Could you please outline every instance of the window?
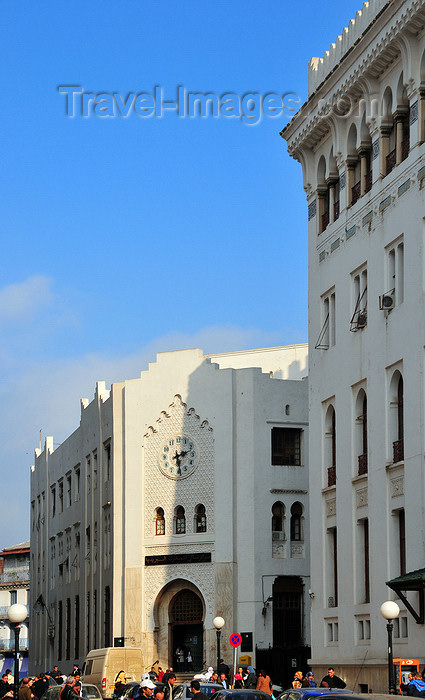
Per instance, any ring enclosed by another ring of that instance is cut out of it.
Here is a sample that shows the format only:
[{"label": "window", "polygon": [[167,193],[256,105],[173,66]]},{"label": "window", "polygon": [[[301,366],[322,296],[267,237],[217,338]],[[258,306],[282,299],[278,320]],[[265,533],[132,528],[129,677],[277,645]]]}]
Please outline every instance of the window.
[{"label": "window", "polygon": [[389,417],[390,423],[390,432],[392,444],[392,461],[396,463],[404,460],[404,389],[403,378],[400,371],[396,370],[392,377],[390,385],[390,413]]},{"label": "window", "polygon": [[74,487],[75,489],[75,500],[76,502],[80,500],[80,468],[76,466],[75,471]]},{"label": "window", "polygon": [[404,509],[400,509],[397,513],[398,519],[398,525],[399,547],[399,557],[400,575],[406,575],[406,541],[405,518],[405,513]]},{"label": "window", "polygon": [[318,340],[317,341],[315,347],[317,349],[322,349],[326,350],[335,345],[336,339],[336,298],[334,289],[323,295],[321,299],[322,317],[322,325]]},{"label": "window", "polygon": [[369,522],[367,518],[360,522],[361,533],[360,533],[362,544],[361,554],[363,574],[362,578],[363,584],[363,594],[360,600],[361,603],[370,603],[370,580],[369,557]]},{"label": "window", "polygon": [[354,311],[350,323],[350,331],[355,332],[366,327],[367,323],[367,270],[365,266],[352,274],[353,302]]},{"label": "window", "polygon": [[77,659],[80,655],[79,651],[80,647],[79,648],[80,630],[80,600],[78,595],[76,595],[74,601],[74,658]]},{"label": "window", "polygon": [[295,502],[291,507],[290,531],[291,541],[303,541],[302,524],[302,518],[303,508],[300,502]]},{"label": "window", "polygon": [[336,621],[329,621],[331,622],[326,622],[326,634],[327,644],[336,644],[338,641],[338,622]]},{"label": "window", "polygon": [[11,590],[10,593],[10,605],[16,604],[17,602],[17,591],[15,590]]},{"label": "window", "polygon": [[97,453],[95,450],[93,453],[93,489],[96,489],[97,487]]},{"label": "window", "polygon": [[66,475],[66,503],[67,507],[70,507],[72,502],[72,491],[71,474]]},{"label": "window", "polygon": [[284,505],[280,502],[275,502],[272,507],[272,540],[285,540],[285,509]]},{"label": "window", "polygon": [[364,390],[361,388],[357,395],[355,407],[356,414],[355,425],[355,441],[357,461],[358,462],[357,471],[358,476],[367,474],[368,470],[368,443],[367,420],[367,396]]},{"label": "window", "polygon": [[358,638],[359,641],[371,640],[371,628],[370,619],[365,618],[363,619],[361,618],[357,620]]},{"label": "window", "polygon": [[111,442],[109,441],[105,443],[104,444],[104,473],[105,481],[109,481],[111,476]]},{"label": "window", "polygon": [[165,523],[164,510],[161,508],[157,508],[156,510],[155,525],[155,535],[165,535]]},{"label": "window", "polygon": [[58,644],[57,656],[58,660],[62,660],[62,648],[63,626],[63,611],[62,602],[60,599],[58,602],[58,632],[57,636]]},{"label": "window", "polygon": [[325,443],[324,447],[325,467],[327,470],[327,487],[336,486],[336,415],[334,407],[331,403],[326,409],[325,420]]},{"label": "window", "polygon": [[387,293],[389,294],[393,293],[395,298],[395,304],[396,306],[402,303],[404,298],[404,248],[403,237],[402,237],[386,248],[387,256]]},{"label": "window", "polygon": [[300,448],[301,442],[301,429],[291,428],[272,428],[272,465],[301,466]]},{"label": "window", "polygon": [[175,510],[175,534],[186,534],[186,525],[185,510],[182,506],[178,506]]},{"label": "window", "polygon": [[206,512],[204,504],[199,504],[195,510],[195,532],[200,533],[206,532],[207,530]]},{"label": "window", "polygon": [[87,494],[91,494],[91,460],[90,456],[86,456],[86,486]]},{"label": "window", "polygon": [[54,517],[56,512],[56,488],[57,487],[53,486],[51,488],[51,513],[52,517]]},{"label": "window", "polygon": [[408,623],[407,616],[400,614],[400,616],[393,621],[394,627],[394,638],[408,638]]},{"label": "window", "polygon": [[111,644],[111,602],[110,589],[107,585],[104,590],[104,647],[109,647]]},{"label": "window", "polygon": [[327,571],[328,577],[328,607],[338,607],[338,569],[337,546],[337,530],[335,526],[334,528],[329,528],[327,541],[328,549],[328,561],[327,559],[328,567]]},{"label": "window", "polygon": [[59,490],[59,511],[60,513],[63,512],[63,480],[60,480],[58,484]]}]

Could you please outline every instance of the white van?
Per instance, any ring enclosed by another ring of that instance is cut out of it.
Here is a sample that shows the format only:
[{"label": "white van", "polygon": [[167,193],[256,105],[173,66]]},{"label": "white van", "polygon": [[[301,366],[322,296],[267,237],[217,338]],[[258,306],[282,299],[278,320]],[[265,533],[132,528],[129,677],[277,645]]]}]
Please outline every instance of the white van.
[{"label": "white van", "polygon": [[125,672],[126,682],[136,681],[140,683],[144,667],[142,651],[140,648],[120,647],[110,647],[92,650],[87,655],[82,670],[83,682],[93,684],[97,686],[104,699],[111,698],[115,687],[115,679],[122,669]]}]

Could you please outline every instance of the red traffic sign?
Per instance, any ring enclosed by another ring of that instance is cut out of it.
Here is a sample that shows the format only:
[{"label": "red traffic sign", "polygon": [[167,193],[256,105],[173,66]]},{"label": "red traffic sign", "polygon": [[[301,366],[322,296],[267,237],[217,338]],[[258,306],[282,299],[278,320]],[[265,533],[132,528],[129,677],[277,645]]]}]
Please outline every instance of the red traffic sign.
[{"label": "red traffic sign", "polygon": [[231,646],[237,648],[235,647],[239,647],[242,643],[242,638],[241,634],[238,633],[234,633],[230,636],[229,641]]}]

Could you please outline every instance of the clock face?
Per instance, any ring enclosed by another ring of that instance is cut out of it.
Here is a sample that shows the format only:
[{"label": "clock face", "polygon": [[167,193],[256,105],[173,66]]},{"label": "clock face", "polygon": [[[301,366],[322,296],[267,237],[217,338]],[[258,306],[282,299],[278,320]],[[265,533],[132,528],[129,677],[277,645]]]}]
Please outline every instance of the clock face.
[{"label": "clock face", "polygon": [[197,467],[199,462],[199,450],[194,440],[186,435],[177,435],[170,438],[162,445],[159,456],[159,467],[163,474],[169,478],[174,479],[184,479],[191,475]]}]

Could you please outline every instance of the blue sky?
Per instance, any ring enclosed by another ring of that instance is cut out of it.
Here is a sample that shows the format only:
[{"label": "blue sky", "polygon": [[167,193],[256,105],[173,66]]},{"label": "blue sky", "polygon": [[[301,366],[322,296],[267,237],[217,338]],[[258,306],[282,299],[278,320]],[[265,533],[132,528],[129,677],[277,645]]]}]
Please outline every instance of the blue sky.
[{"label": "blue sky", "polygon": [[311,1],[236,0],[232,2],[141,0],[13,2],[5,0],[1,6],[1,127],[0,212],[3,260],[0,282],[0,400],[3,473],[7,490],[7,502],[0,511],[0,548],[28,538],[29,471],[40,429],[59,443],[78,425],[80,396],[92,398],[95,380],[117,381],[137,375],[159,351],[197,346],[207,353],[307,341],[307,270],[306,209],[300,166],[290,159],[279,133],[290,115],[262,119],[255,127],[233,118],[180,118],[171,110],[162,117],[142,118],[132,112],[128,118],[65,117],[65,97],[56,90],[59,85],[79,85],[90,93],[152,93],[155,85],[163,87],[165,99],[174,100],[178,84],[195,93],[295,93],[303,103],[307,96],[307,64],[311,56],[323,54],[362,4],[352,0]]}]

